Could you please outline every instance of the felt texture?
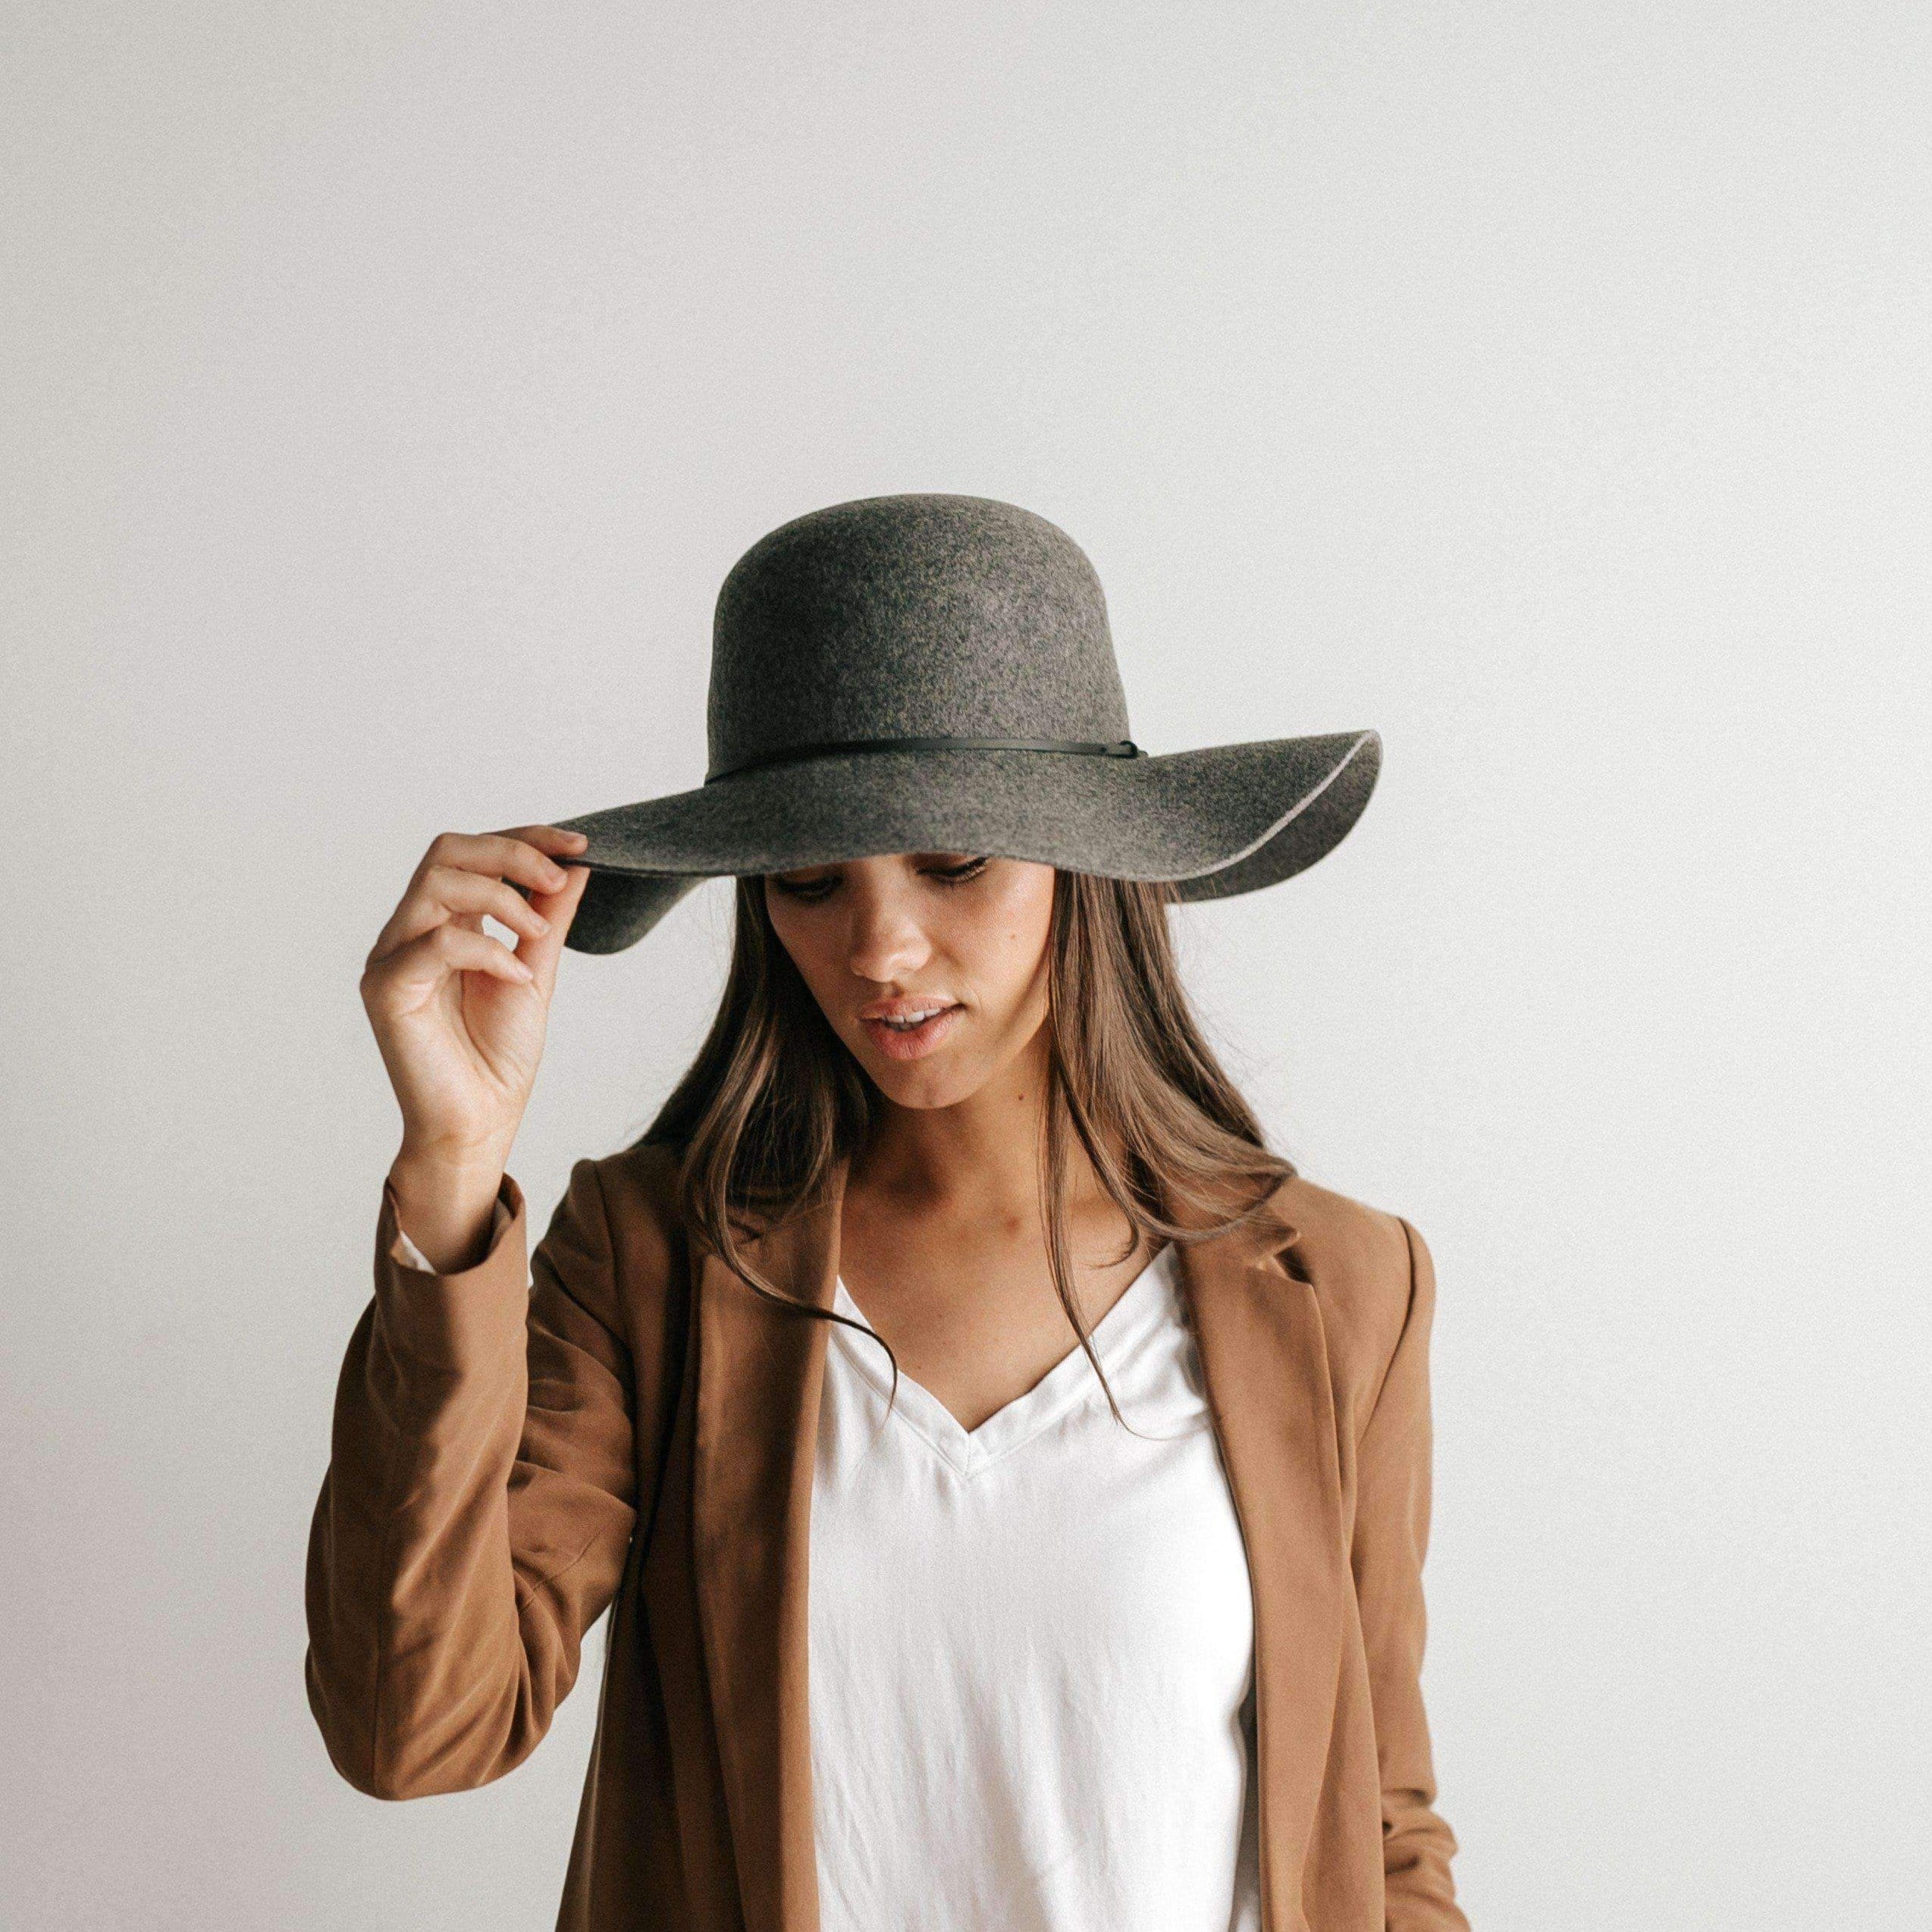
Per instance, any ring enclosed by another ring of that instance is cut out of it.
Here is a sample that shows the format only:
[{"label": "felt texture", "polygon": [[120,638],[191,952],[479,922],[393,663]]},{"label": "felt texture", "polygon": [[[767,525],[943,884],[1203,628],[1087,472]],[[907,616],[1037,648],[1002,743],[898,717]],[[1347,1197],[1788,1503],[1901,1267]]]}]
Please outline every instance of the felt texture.
[{"label": "felt texture", "polygon": [[1112,877],[1174,880],[1185,901],[1224,897],[1274,884],[1316,862],[1343,838],[1365,806],[1380,769],[1381,739],[1370,729],[1250,741],[1159,755],[953,748],[831,752],[743,771],[727,767],[823,743],[957,735],[1112,743],[1133,736],[1101,585],[1090,561],[1067,532],[1033,513],[990,498],[934,493],[863,498],[807,513],[761,538],[729,572],[716,601],[707,720],[708,783],[676,793],[552,821],[587,833],[589,881],[566,942],[573,950],[606,954],[634,945],[704,877],[754,875],[885,852],[943,850],[993,853]]}]

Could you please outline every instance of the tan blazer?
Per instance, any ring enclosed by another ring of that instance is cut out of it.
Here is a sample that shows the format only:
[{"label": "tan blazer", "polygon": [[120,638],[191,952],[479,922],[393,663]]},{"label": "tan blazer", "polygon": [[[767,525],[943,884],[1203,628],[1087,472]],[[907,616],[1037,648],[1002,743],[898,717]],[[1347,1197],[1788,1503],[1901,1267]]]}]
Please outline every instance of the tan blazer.
[{"label": "tan blazer", "polygon": [[[579,1672],[582,1633],[615,1598],[592,1752],[557,1924],[568,1932],[817,1932],[817,1914],[807,1698],[807,1554],[814,1445],[827,1325],[764,1303],[682,1228],[666,1151],[637,1147],[579,1162],[526,1270],[526,1204],[513,1178],[502,1188],[510,1217],[476,1267],[447,1277],[409,1269],[397,1250],[396,1201],[385,1183],[376,1237],[374,1294],[350,1338],[336,1395],[331,1460],[312,1520],[306,1584],[308,1697],[333,1763],[359,1791],[398,1799],[479,1787],[516,1767],[536,1748]],[[1456,1839],[1438,1813],[1419,1675],[1431,1476],[1428,1346],[1435,1287],[1429,1250],[1408,1222],[1297,1178],[1279,1187],[1266,1231],[1222,1236],[1178,1251],[1207,1394],[1250,1563],[1255,1608],[1260,1866],[1266,1932],[1467,1932],[1450,1875]],[[831,1203],[753,1244],[754,1257],[788,1294],[830,1305],[843,1168]]]}]

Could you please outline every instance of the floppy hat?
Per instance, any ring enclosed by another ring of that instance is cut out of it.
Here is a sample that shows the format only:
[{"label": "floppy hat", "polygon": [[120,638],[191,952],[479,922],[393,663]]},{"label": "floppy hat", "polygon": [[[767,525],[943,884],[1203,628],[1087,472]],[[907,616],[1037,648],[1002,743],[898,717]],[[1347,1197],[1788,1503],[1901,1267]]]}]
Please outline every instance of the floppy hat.
[{"label": "floppy hat", "polygon": [[1373,729],[1256,740],[1154,755],[1134,743],[1099,579],[1084,550],[1053,522],[1011,503],[966,494],[908,494],[856,499],[799,516],[761,538],[731,569],[716,601],[707,709],[707,773],[697,788],[552,822],[587,835],[585,851],[566,861],[592,869],[565,942],[581,952],[613,953],[637,942],[685,894],[708,877],[767,873],[890,852],[961,852],[1014,857],[1110,877],[1174,881],[1183,901],[1223,898],[1270,886],[1314,864],[1344,836],[1366,806],[1380,767],[1381,739]]}]

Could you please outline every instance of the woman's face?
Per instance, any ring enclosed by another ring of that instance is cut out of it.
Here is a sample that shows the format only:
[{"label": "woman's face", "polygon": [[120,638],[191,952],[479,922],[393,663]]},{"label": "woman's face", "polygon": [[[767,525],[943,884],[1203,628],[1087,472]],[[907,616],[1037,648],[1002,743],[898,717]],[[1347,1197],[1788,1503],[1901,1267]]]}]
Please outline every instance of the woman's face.
[{"label": "woman's face", "polygon": [[[765,876],[766,902],[774,927],[836,1032],[889,1098],[907,1107],[941,1107],[959,1102],[1015,1060],[1033,1039],[1046,1015],[1049,937],[1056,870],[1049,864],[946,852],[870,857]],[[886,1024],[886,1015],[917,1016],[936,1007],[945,1011],[902,1032]]]}]

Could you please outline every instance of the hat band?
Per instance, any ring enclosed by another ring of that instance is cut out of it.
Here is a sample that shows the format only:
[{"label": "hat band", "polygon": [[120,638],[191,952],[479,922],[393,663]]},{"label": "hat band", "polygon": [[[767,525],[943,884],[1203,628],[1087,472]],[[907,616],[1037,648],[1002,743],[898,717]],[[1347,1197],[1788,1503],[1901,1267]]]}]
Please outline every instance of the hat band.
[{"label": "hat band", "polygon": [[1115,757],[1140,757],[1149,755],[1131,739],[1107,742],[966,736],[922,736],[820,742],[739,761],[707,773],[704,784],[748,770],[834,754],[960,749],[1017,750]]}]

